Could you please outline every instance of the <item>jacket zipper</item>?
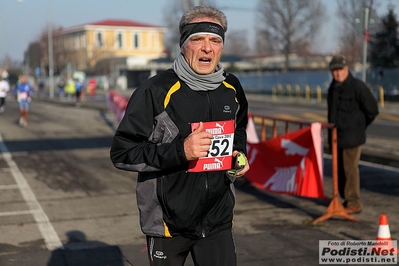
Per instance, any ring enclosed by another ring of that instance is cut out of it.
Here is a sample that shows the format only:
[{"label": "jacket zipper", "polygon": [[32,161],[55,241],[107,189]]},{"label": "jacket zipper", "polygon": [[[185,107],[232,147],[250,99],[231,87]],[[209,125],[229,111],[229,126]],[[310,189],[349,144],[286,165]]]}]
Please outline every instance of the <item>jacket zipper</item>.
[{"label": "jacket zipper", "polygon": [[[208,180],[208,174],[206,174],[205,185],[206,192],[205,197],[205,202],[204,206],[207,206],[208,202],[209,193]],[[209,114],[209,121],[212,121],[212,109],[211,100],[208,90],[206,93],[208,102]],[[202,231],[202,237],[205,238],[206,236],[205,229],[204,231],[203,219],[202,219],[201,223]],[[203,217],[204,219],[205,218],[205,214],[204,213]]]},{"label": "jacket zipper", "polygon": [[[205,185],[206,192],[205,197],[205,202],[204,206],[206,207],[208,204],[209,191],[208,182],[208,174],[206,174]],[[202,237],[205,238],[206,236],[203,223],[203,219],[201,221],[202,233]],[[203,217],[204,219],[205,218],[205,214],[204,213]]]},{"label": "jacket zipper", "polygon": [[170,220],[170,216],[168,212],[166,201],[164,190],[164,176],[162,176],[161,179],[161,194],[163,209],[165,210],[166,214],[166,215]]},{"label": "jacket zipper", "polygon": [[211,99],[208,91],[206,92],[207,94],[208,105],[209,111],[209,121],[212,121],[212,112]]}]

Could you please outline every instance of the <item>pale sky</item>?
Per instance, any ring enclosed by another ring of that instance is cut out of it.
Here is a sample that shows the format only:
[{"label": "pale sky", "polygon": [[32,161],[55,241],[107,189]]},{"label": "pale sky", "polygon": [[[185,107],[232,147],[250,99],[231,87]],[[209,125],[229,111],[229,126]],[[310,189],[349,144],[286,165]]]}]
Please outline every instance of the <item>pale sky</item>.
[{"label": "pale sky", "polygon": [[[40,33],[46,31],[49,19],[56,26],[68,27],[106,19],[127,19],[159,26],[164,26],[164,19],[163,10],[168,2],[167,0],[73,0],[0,0],[0,61],[7,53],[12,59],[21,61],[29,43],[37,40]],[[227,16],[229,24],[229,29],[245,30],[249,32],[248,38],[254,39],[255,7],[259,0],[216,0],[217,4]],[[318,39],[318,52],[328,53],[335,49],[334,42],[337,36],[336,0],[321,0],[327,7],[327,20]],[[387,4],[396,0],[381,0],[384,4],[377,12],[381,17],[387,13]],[[395,12],[399,17],[399,2],[396,6]],[[235,7],[225,9],[226,6]]]}]

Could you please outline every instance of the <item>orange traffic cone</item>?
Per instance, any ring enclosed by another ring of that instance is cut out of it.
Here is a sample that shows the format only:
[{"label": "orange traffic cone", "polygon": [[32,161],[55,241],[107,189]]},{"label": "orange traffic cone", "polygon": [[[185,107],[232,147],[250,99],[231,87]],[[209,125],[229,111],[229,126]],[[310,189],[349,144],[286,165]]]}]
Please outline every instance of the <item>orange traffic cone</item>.
[{"label": "orange traffic cone", "polygon": [[397,247],[393,247],[392,245],[392,241],[389,227],[387,215],[383,214],[381,214],[380,217],[379,226],[376,240],[379,241],[389,241],[388,247],[391,248],[391,247],[395,249],[397,254],[398,252],[398,251]]},{"label": "orange traffic cone", "polygon": [[380,216],[378,232],[377,236],[377,240],[391,240],[391,236],[389,227],[387,215],[383,214],[380,215]]}]

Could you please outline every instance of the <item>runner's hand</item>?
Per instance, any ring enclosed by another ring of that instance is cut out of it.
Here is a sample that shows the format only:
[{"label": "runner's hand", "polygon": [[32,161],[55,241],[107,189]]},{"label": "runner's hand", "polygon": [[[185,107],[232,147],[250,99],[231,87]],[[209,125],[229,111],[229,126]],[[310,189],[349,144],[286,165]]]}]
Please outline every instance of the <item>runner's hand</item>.
[{"label": "runner's hand", "polygon": [[206,157],[210,148],[212,142],[213,136],[210,132],[202,131],[204,127],[202,122],[201,121],[199,127],[192,132],[184,141],[184,149],[187,160],[192,161],[190,160],[195,160],[202,157]]},{"label": "runner's hand", "polygon": [[[237,172],[236,177],[238,178],[244,176],[245,174],[250,168],[247,158],[245,158],[246,163],[243,169]],[[235,157],[240,153],[236,150],[234,150],[233,153],[233,157]],[[243,153],[242,154],[245,156]]]}]

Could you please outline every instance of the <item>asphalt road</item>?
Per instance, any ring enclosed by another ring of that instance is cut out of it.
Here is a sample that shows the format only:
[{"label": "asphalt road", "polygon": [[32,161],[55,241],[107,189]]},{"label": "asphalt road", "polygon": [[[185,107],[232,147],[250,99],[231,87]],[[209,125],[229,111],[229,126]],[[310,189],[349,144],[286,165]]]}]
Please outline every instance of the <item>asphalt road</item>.
[{"label": "asphalt road", "polygon": [[[145,238],[139,228],[135,194],[136,174],[115,169],[109,159],[109,147],[117,124],[113,115],[105,110],[101,104],[90,107],[89,103],[79,108],[71,104],[50,103],[34,100],[31,111],[29,127],[23,128],[19,127],[17,104],[10,98],[5,113],[0,116],[0,194],[0,266],[48,265],[52,266],[67,265],[117,265],[147,265]],[[363,162],[360,167],[362,179],[362,195],[365,207],[362,213],[355,215],[361,222],[353,222],[336,216],[316,225],[309,225],[308,222],[324,214],[329,203],[316,199],[307,199],[260,191],[239,179],[236,183],[237,193],[234,231],[239,265],[318,265],[319,240],[362,239],[376,239],[380,213],[388,214],[390,230],[393,240],[399,237],[399,213],[397,209],[399,202],[399,172],[397,168]],[[327,155],[325,159],[325,194],[331,195],[331,164]],[[280,102],[281,110],[274,115],[292,115],[284,112],[284,103]],[[398,144],[395,140],[385,137],[391,146]],[[190,258],[185,265],[192,265]],[[288,103],[287,107],[293,107],[294,103]]]}]

